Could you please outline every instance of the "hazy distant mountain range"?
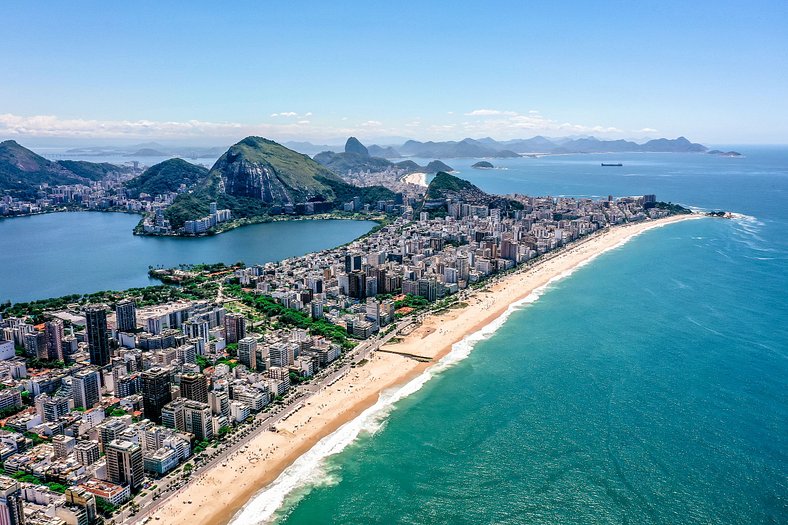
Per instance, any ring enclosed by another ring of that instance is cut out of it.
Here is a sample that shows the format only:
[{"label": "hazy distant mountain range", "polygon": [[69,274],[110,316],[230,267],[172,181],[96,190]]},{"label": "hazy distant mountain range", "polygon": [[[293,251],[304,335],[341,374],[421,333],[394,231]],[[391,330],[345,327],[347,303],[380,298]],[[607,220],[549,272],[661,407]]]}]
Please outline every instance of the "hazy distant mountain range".
[{"label": "hazy distant mountain range", "polygon": [[[440,171],[452,171],[451,167],[438,160],[434,160],[425,166],[420,165],[411,160],[407,160],[394,163],[387,159],[379,156],[375,156],[356,137],[349,137],[342,152],[324,151],[314,156],[314,160],[323,165],[338,175],[342,175],[348,172],[380,172],[393,168],[404,170],[408,172],[415,172],[436,173]],[[387,151],[383,148],[377,147],[372,151]],[[398,154],[392,158],[399,158]]]},{"label": "hazy distant mountain range", "polygon": [[[501,158],[545,154],[644,152],[707,152],[712,154],[735,153],[710,151],[704,145],[691,142],[682,136],[675,139],[658,138],[641,143],[627,140],[604,140],[593,137],[573,138],[549,138],[538,136],[532,138],[500,141],[487,137],[479,139],[466,138],[459,141],[426,141],[408,140],[400,144],[369,145],[365,148],[370,158],[393,159],[409,157],[450,159],[455,158]],[[226,151],[227,146],[206,147],[168,146],[155,142],[149,142],[123,147],[81,147],[67,150],[67,154],[82,156],[171,157],[176,156],[189,159],[217,158]],[[327,151],[342,151],[342,145],[315,144],[305,141],[289,141],[281,145],[311,157]]]},{"label": "hazy distant mountain range", "polygon": [[[683,137],[672,139],[659,138],[641,144],[625,140],[601,140],[593,137],[572,139],[550,139],[540,136],[531,138],[502,141],[497,141],[491,138],[474,139],[468,138],[459,141],[423,142],[409,140],[398,146],[386,146],[372,145],[368,149],[370,155],[387,158],[413,157],[428,158],[502,158],[544,154],[639,152],[706,152],[707,148],[700,144],[691,142]],[[301,148],[310,149],[306,143],[300,143]]]}]

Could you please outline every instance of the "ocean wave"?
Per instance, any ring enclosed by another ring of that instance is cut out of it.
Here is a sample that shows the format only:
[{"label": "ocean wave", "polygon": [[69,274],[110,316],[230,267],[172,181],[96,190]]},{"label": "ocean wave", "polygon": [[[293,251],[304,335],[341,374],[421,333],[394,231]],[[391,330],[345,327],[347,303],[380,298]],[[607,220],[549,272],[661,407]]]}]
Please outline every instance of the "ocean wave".
[{"label": "ocean wave", "polygon": [[[432,378],[467,358],[478,343],[487,339],[503,326],[513,313],[536,301],[557,282],[569,276],[606,252],[617,249],[647,230],[641,230],[630,235],[613,245],[584,259],[574,266],[553,277],[545,284],[536,288],[525,297],[509,305],[503,313],[488,324],[454,344],[449,353],[414,379],[403,385],[382,392],[374,405],[321,440],[280,474],[276,480],[257,493],[230,521],[230,525],[261,525],[269,523],[280,517],[307,495],[313,488],[337,484],[340,478],[336,471],[327,466],[326,459],[341,452],[363,433],[373,435],[380,430],[397,402],[417,392]],[[652,228],[662,227],[666,224],[654,224]]]}]

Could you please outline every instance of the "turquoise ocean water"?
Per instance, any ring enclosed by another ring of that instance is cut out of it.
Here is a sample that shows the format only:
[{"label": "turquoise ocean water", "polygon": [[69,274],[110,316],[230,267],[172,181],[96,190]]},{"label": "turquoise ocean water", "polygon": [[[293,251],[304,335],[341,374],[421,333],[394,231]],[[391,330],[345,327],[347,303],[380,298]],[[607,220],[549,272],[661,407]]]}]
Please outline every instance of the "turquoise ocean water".
[{"label": "turquoise ocean water", "polygon": [[[745,159],[726,159],[700,155],[576,156],[499,161],[508,170],[474,171],[465,160],[449,163],[482,188],[494,192],[598,196],[655,193],[662,199],[710,209],[722,208],[744,214],[735,220],[702,219],[652,230],[584,265],[514,310],[501,326],[457,347],[447,361],[409,386],[324,443],[286,472],[276,485],[260,493],[233,522],[237,525],[275,520],[287,524],[338,523],[539,523],[656,523],[788,523],[788,159],[787,149],[742,147]],[[599,169],[600,160],[621,160],[625,167]]]}]

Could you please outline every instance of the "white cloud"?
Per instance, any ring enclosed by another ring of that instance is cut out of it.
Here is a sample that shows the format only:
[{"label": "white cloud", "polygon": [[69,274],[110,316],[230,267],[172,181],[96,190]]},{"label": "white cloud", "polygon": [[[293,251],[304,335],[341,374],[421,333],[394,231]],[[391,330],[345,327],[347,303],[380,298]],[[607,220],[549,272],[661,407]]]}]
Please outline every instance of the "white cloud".
[{"label": "white cloud", "polygon": [[[249,123],[199,121],[110,120],[66,118],[51,115],[22,116],[13,114],[0,114],[0,138],[44,137],[122,139],[194,139],[237,140],[249,135],[259,135],[278,140],[308,140],[319,141],[331,137],[355,135],[360,137],[407,136],[422,140],[456,140],[466,137],[492,136],[497,139],[524,138],[541,134],[553,136],[581,134],[593,134],[608,138],[626,136],[620,128],[595,124],[591,125],[557,121],[532,111],[525,114],[492,110],[476,110],[460,123],[451,118],[446,121],[412,118],[393,125],[384,125],[382,121],[372,119],[349,125],[347,116],[330,123],[317,122],[304,116],[278,118],[293,112],[275,113],[269,122]],[[653,128],[644,128],[634,134],[657,133]]]},{"label": "white cloud", "polygon": [[[273,113],[272,112],[271,117],[295,117],[299,115],[295,112],[281,112],[279,113]],[[307,116],[312,114],[310,112]]]},{"label": "white cloud", "polygon": [[504,111],[492,109],[478,109],[464,114],[467,116],[493,116],[504,115],[513,116],[518,113],[511,111]]}]

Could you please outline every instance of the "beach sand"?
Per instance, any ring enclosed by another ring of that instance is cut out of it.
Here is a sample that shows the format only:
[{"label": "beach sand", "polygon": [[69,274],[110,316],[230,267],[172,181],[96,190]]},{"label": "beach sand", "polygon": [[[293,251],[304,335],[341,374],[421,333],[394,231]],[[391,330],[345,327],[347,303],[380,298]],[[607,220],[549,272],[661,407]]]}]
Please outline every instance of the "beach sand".
[{"label": "beach sand", "polygon": [[402,178],[403,182],[407,183],[421,186],[426,187],[428,186],[426,178],[427,177],[426,173],[411,173]]},{"label": "beach sand", "polygon": [[463,300],[469,306],[427,316],[423,323],[397,343],[387,345],[383,349],[431,357],[433,361],[426,363],[391,353],[375,352],[366,364],[356,368],[337,382],[310,398],[303,407],[277,426],[278,432],[263,431],[252,439],[246,451],[237,453],[223,466],[218,466],[197,476],[182,493],[166,501],[152,516],[160,517],[159,523],[179,525],[222,525],[228,523],[239,509],[258,491],[273,481],[288,466],[322,439],[375,404],[381,392],[411,380],[451,351],[453,344],[478,331],[506,312],[510,305],[525,298],[536,289],[598,255],[623,243],[633,236],[651,228],[700,216],[678,216],[654,221],[618,226],[575,245],[532,267],[500,278]]}]

